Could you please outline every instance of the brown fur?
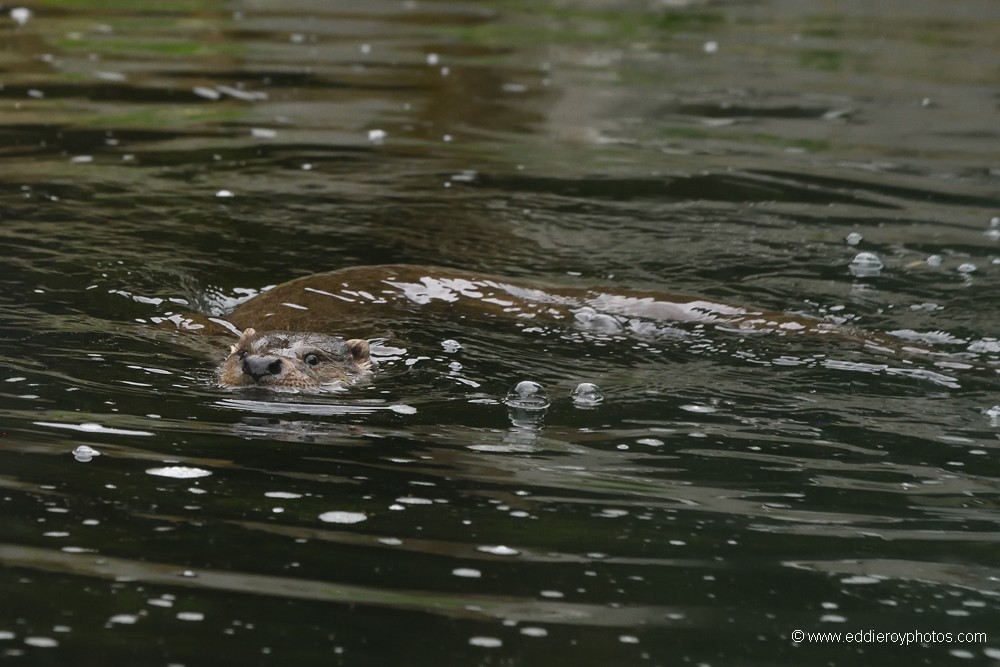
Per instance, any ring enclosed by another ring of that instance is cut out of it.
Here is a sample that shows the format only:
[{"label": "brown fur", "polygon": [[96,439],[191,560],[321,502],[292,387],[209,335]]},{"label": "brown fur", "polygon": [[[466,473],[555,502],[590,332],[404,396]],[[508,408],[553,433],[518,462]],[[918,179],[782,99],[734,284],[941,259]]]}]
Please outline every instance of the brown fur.
[{"label": "brown fur", "polygon": [[230,353],[216,372],[219,384],[228,387],[258,387],[304,389],[317,389],[351,383],[367,375],[371,368],[369,342],[359,339],[346,340],[325,334],[278,331],[259,334],[252,328],[247,328],[232,347]]},{"label": "brown fur", "polygon": [[[351,382],[368,374],[372,367],[366,340],[345,340],[322,332],[342,331],[348,325],[352,334],[375,338],[388,334],[386,326],[416,326],[427,317],[458,318],[485,323],[502,319],[573,322],[586,328],[613,331],[630,318],[659,322],[707,325],[739,333],[764,332],[780,335],[829,335],[844,340],[850,339],[894,351],[920,352],[889,336],[795,314],[767,312],[688,297],[618,287],[594,288],[503,279],[452,269],[404,265],[355,267],[302,277],[268,289],[239,306],[224,319],[194,315],[163,318],[188,331],[243,333],[216,373],[221,386],[314,388]],[[307,364],[306,355],[317,352],[319,364]]]}]

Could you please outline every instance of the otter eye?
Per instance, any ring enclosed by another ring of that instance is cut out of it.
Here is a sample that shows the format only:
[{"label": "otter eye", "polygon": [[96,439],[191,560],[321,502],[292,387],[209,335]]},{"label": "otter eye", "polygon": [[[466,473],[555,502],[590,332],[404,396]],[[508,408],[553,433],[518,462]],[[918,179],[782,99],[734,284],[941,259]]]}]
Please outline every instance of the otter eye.
[{"label": "otter eye", "polygon": [[320,361],[319,357],[315,354],[309,353],[304,358],[305,363],[311,366],[317,365]]}]

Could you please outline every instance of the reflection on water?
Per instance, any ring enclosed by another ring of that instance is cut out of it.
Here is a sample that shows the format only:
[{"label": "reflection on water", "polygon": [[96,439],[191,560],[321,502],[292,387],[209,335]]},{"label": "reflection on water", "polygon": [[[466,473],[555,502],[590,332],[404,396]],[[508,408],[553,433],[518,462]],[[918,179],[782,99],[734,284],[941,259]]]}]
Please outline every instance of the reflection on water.
[{"label": "reflection on water", "polygon": [[[0,656],[5,664],[574,664],[995,664],[1000,661],[997,530],[1000,327],[995,79],[997,6],[987,1],[920,0],[905,7],[772,0],[756,3],[325,3],[100,3],[49,1],[5,9],[0,20],[0,237],[6,250],[0,280],[0,508]],[[325,326],[379,338],[376,381],[343,392],[286,394],[220,390],[211,376],[231,340],[151,324],[165,313],[222,315],[269,286],[321,271],[388,263],[435,265],[574,290],[600,285],[609,298],[549,319],[427,305],[345,315]],[[872,338],[777,334],[637,313],[633,293],[689,294],[724,313],[784,312],[877,334]],[[987,633],[969,640],[918,644],[793,641],[793,631]]]}]

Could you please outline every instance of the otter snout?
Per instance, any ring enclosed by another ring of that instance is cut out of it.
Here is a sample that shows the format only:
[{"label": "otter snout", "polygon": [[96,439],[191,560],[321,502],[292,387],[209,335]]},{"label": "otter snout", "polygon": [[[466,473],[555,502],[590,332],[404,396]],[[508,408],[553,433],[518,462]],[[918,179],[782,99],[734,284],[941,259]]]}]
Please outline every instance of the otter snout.
[{"label": "otter snout", "polygon": [[248,355],[243,359],[242,366],[243,372],[251,377],[258,382],[268,376],[278,376],[282,371],[283,363],[281,359],[274,356],[264,356]]}]

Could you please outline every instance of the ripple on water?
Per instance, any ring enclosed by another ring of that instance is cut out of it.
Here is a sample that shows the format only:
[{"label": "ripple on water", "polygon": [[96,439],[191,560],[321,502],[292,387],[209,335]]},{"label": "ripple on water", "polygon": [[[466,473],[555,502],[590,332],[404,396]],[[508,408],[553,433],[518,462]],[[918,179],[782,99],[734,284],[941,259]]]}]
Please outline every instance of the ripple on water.
[{"label": "ripple on water", "polygon": [[104,426],[98,423],[88,422],[78,424],[53,422],[35,421],[35,425],[53,428],[74,430],[89,433],[98,433],[124,435],[145,436],[154,436],[153,432],[117,428]]},{"label": "ripple on water", "polygon": [[[110,664],[155,662],[197,633],[195,652],[271,659],[313,648],[341,659],[367,654],[372,664],[442,665],[464,652],[496,665],[559,655],[580,666],[651,661],[660,654],[714,666],[746,660],[739,642],[704,642],[707,634],[727,623],[771,639],[754,644],[761,665],[789,661],[778,637],[793,607],[828,626],[873,608],[892,626],[987,625],[999,610],[992,577],[1000,409],[991,355],[999,355],[996,244],[1000,234],[995,183],[961,166],[988,161],[981,131],[937,136],[893,121],[901,110],[930,127],[988,127],[995,110],[974,102],[991,93],[988,70],[998,51],[988,22],[967,20],[934,0],[869,32],[822,30],[858,21],[855,3],[837,3],[813,25],[833,53],[860,43],[874,71],[845,92],[842,69],[796,65],[796,53],[748,49],[733,37],[749,25],[763,34],[795,34],[802,17],[767,11],[783,3],[712,3],[706,25],[682,25],[697,58],[629,47],[660,38],[690,3],[632,3],[652,10],[619,44],[620,18],[554,1],[566,36],[545,52],[554,73],[573,67],[552,96],[538,50],[508,29],[537,18],[535,4],[406,2],[405,17],[376,3],[348,12],[315,1],[210,16],[210,40],[185,17],[130,4],[122,17],[59,4],[40,21],[10,3],[7,94],[33,122],[5,124],[18,150],[1,152],[9,176],[1,194],[9,258],[0,283],[6,417],[0,457],[6,525],[0,559],[26,581],[2,590],[15,621],[0,627],[0,651],[39,654],[88,644]],[[634,312],[545,301],[516,313],[467,284],[425,284],[388,319],[379,285],[365,285],[342,324],[407,347],[371,346],[382,367],[371,383],[321,395],[224,392],[187,376],[214,363],[163,327],[130,322],[167,308],[223,313],[271,282],[346,264],[375,264],[386,259],[534,275],[583,293],[596,285],[698,295],[749,309],[797,309],[870,330],[901,330],[900,354],[822,337],[718,329],[717,322],[662,319],[636,302]],[[919,64],[941,55],[919,35],[935,15],[950,55],[981,53],[938,106],[913,104],[912,91],[936,85],[934,68],[898,66],[899,46]],[[693,82],[711,53],[731,59],[707,81],[650,97],[650,76]],[[564,140],[569,115],[576,127],[599,128],[600,160],[586,159]],[[995,644],[954,648],[952,657],[1000,659]],[[827,558],[808,571],[782,567],[804,552]],[[455,43],[455,31],[471,27],[497,43]],[[837,648],[814,648],[815,662],[844,662]],[[901,347],[924,345],[957,354],[917,357]],[[797,137],[823,135],[823,149],[800,151]],[[169,548],[121,536],[169,535]],[[324,605],[337,615],[336,628],[314,618]],[[146,52],[149,42],[177,45],[168,55]],[[452,297],[480,299],[468,317]],[[534,390],[506,392],[521,378]],[[789,60],[794,76],[772,76]],[[55,589],[59,604],[36,603]]]}]

